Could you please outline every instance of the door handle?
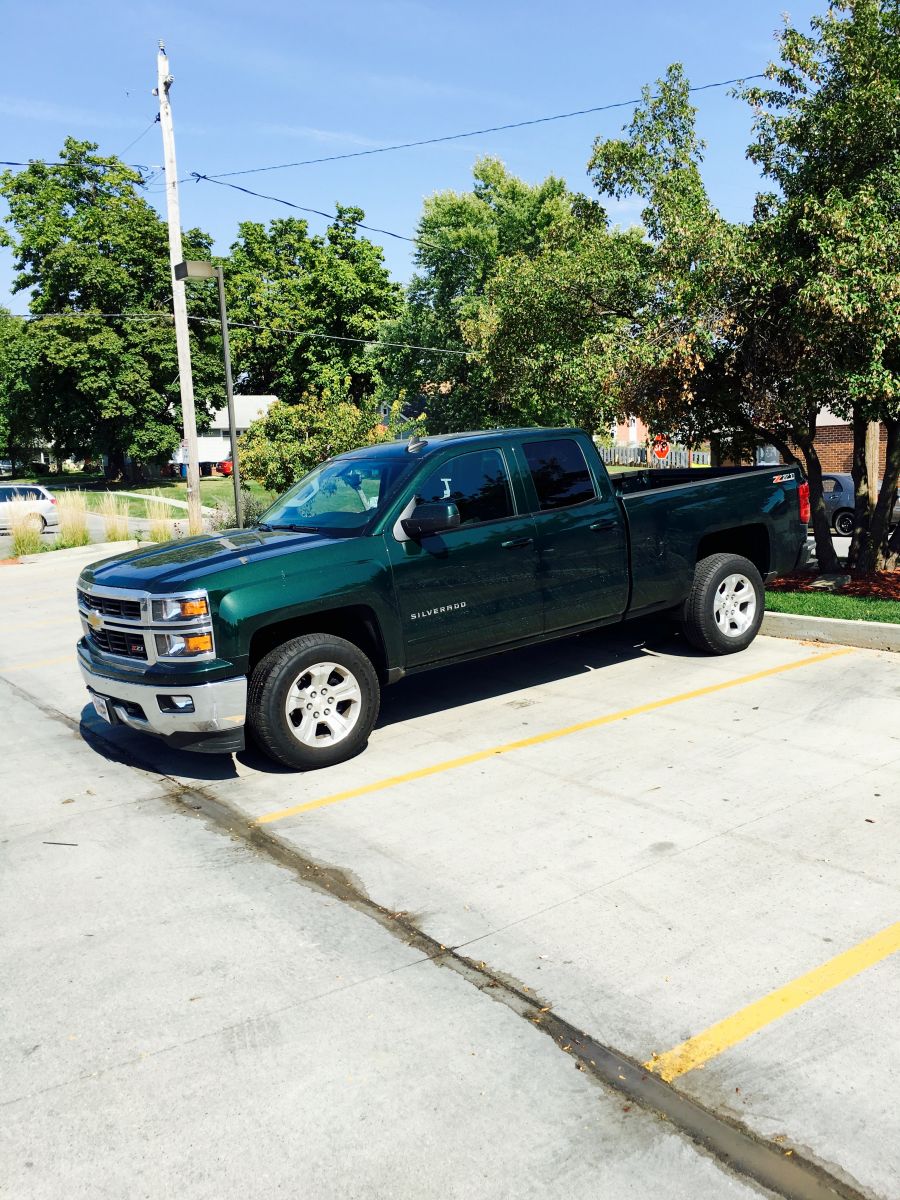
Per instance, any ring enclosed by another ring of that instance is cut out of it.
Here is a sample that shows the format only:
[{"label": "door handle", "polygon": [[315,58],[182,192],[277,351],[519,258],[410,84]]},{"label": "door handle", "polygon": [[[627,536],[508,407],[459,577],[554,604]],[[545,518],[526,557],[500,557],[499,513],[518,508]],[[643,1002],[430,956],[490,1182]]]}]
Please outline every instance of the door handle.
[{"label": "door handle", "polygon": [[501,548],[505,549],[516,548],[525,548],[533,545],[533,539],[530,537],[522,537],[501,542]]},{"label": "door handle", "polygon": [[614,519],[604,519],[591,524],[588,528],[592,531],[604,531],[612,529],[617,526],[617,521]]}]

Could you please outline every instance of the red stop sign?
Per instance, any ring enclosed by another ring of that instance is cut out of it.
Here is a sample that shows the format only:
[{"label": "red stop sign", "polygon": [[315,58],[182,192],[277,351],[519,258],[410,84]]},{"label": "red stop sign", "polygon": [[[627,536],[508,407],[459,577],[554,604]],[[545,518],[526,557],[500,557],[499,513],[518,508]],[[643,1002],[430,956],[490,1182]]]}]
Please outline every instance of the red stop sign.
[{"label": "red stop sign", "polygon": [[656,458],[660,460],[665,460],[668,456],[670,447],[668,440],[660,435],[655,438],[653,446],[653,453]]}]

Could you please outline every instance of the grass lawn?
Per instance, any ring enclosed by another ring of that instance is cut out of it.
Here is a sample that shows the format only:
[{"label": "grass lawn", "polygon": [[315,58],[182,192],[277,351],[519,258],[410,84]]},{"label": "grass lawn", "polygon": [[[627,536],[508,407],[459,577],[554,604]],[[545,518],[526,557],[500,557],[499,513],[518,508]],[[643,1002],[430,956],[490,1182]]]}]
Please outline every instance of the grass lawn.
[{"label": "grass lawn", "polygon": [[777,592],[767,591],[766,596],[766,609],[771,611],[809,616],[856,620],[864,620],[888,623],[900,623],[900,601],[872,599],[821,592]]}]

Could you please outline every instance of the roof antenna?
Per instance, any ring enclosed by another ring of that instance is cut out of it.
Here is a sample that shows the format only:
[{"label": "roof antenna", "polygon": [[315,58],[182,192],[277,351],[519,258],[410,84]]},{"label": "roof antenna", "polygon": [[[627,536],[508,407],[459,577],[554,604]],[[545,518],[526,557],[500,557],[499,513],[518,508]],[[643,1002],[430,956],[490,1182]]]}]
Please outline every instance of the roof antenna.
[{"label": "roof antenna", "polygon": [[414,434],[410,436],[406,449],[408,453],[416,453],[423,449],[428,444],[427,440],[419,435]]}]

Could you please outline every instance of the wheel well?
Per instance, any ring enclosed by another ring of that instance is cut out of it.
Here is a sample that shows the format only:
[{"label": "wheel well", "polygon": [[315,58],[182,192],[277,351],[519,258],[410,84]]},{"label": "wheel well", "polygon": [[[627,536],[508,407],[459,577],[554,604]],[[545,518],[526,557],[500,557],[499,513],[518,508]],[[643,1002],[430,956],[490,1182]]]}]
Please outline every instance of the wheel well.
[{"label": "wheel well", "polygon": [[752,524],[731,529],[721,530],[705,535],[698,544],[697,555],[698,561],[714,553],[723,552],[738,554],[752,561],[763,577],[768,573],[770,564],[770,548],[769,533],[765,526],[758,524]]},{"label": "wheel well", "polygon": [[249,649],[249,672],[271,650],[294,637],[309,633],[331,633],[353,643],[367,655],[372,662],[382,681],[386,673],[387,661],[383,640],[377,619],[371,609],[364,606],[351,606],[341,609],[316,613],[271,624],[256,631],[252,636]]}]

